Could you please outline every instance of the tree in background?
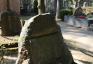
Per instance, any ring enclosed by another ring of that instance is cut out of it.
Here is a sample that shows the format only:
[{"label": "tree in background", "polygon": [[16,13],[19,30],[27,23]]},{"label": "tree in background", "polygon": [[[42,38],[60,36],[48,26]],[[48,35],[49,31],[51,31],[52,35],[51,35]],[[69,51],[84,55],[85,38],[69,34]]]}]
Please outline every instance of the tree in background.
[{"label": "tree in background", "polygon": [[56,19],[60,18],[59,17],[59,12],[61,9],[61,0],[57,0],[57,4],[56,13]]},{"label": "tree in background", "polygon": [[38,0],[38,14],[46,13],[45,12],[45,7],[44,0]]},{"label": "tree in background", "polygon": [[56,15],[56,10],[57,4],[57,0],[54,0],[54,15]]},{"label": "tree in background", "polygon": [[38,1],[36,0],[34,0],[33,7],[34,7],[34,11],[37,15],[38,13],[38,7],[37,9]]},{"label": "tree in background", "polygon": [[20,0],[20,5],[23,9],[27,7],[28,4],[31,8],[32,5],[31,4],[32,0]]},{"label": "tree in background", "polygon": [[9,0],[6,0],[6,7],[7,11],[10,11]]}]

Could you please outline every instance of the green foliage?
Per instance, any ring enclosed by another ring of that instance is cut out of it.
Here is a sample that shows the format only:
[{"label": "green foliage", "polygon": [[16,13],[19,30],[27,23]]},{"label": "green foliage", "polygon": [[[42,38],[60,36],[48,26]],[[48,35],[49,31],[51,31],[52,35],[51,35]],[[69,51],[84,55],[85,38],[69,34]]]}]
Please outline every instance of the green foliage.
[{"label": "green foliage", "polygon": [[7,47],[4,47],[1,43],[0,46],[2,50],[6,48]]},{"label": "green foliage", "polygon": [[4,64],[8,64],[8,62],[6,61],[4,61]]},{"label": "green foliage", "polygon": [[10,42],[9,40],[8,46],[12,44],[11,40]]},{"label": "green foliage", "polygon": [[86,15],[93,15],[93,12],[91,12]]},{"label": "green foliage", "polygon": [[38,0],[34,0],[33,4],[34,10],[35,13],[38,14],[38,10],[37,6],[38,4]]},{"label": "green foliage", "polygon": [[2,46],[1,42],[0,45],[1,46]]},{"label": "green foliage", "polygon": [[7,47],[1,46],[1,49],[5,49]]},{"label": "green foliage", "polygon": [[64,16],[67,15],[73,15],[73,10],[69,9],[62,9],[61,11],[60,9],[59,16],[62,21],[64,21]]},{"label": "green foliage", "polygon": [[19,35],[15,35],[14,37],[19,37]]},{"label": "green foliage", "polygon": [[34,8],[37,8],[38,2],[37,0],[34,0],[33,5]]}]

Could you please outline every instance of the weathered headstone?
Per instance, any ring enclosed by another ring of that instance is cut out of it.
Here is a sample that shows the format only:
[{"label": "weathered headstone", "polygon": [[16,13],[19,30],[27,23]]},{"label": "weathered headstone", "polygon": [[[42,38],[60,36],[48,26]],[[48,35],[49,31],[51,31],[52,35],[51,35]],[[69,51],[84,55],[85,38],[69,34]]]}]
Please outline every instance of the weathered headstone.
[{"label": "weathered headstone", "polygon": [[68,7],[68,2],[66,0],[64,3],[64,8],[67,9]]},{"label": "weathered headstone", "polygon": [[47,13],[52,13],[50,14],[54,15],[54,11],[52,6],[49,6],[47,9]]},{"label": "weathered headstone", "polygon": [[20,34],[21,30],[21,25],[19,17],[18,19],[18,14],[14,11],[4,11],[0,13],[1,17],[0,16],[1,20],[0,22],[1,24],[1,35],[5,36],[10,35]]},{"label": "weathered headstone", "polygon": [[75,3],[73,6],[74,10],[76,7]]},{"label": "weathered headstone", "polygon": [[85,13],[84,15],[83,11],[81,7],[77,7],[74,12],[73,15],[76,16],[81,16],[79,15],[85,16]]},{"label": "weathered headstone", "polygon": [[1,31],[1,35],[5,36],[9,35],[12,36],[10,35],[20,34],[21,29],[21,25],[20,20],[18,17],[18,15],[15,11],[11,11],[9,5],[9,0],[6,0],[7,5],[6,9],[7,7],[7,11],[4,11],[0,13],[0,21]]},{"label": "weathered headstone", "polygon": [[18,58],[16,62],[16,64],[56,64],[56,62],[59,62],[63,64],[71,64],[73,63],[73,59],[71,54],[67,48],[63,40],[63,39],[60,28],[56,23],[54,16],[48,13],[39,15],[33,17],[27,21],[22,29],[22,31],[20,35],[20,37],[18,41],[19,50],[18,53],[19,53]]},{"label": "weathered headstone", "polygon": [[30,13],[30,6],[28,4],[27,9],[27,13]]},{"label": "weathered headstone", "polygon": [[88,6],[87,2],[84,2],[83,7],[87,7]]}]

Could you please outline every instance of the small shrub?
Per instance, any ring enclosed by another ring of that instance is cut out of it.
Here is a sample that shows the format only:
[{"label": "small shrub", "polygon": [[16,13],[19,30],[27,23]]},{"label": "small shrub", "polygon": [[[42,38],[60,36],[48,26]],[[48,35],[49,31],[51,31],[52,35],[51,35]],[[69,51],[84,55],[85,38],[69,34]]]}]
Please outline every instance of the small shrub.
[{"label": "small shrub", "polygon": [[93,12],[91,12],[86,15],[93,15]]},{"label": "small shrub", "polygon": [[62,9],[61,11],[60,9],[59,16],[62,21],[64,21],[64,16],[67,15],[73,15],[73,10],[69,9]]}]

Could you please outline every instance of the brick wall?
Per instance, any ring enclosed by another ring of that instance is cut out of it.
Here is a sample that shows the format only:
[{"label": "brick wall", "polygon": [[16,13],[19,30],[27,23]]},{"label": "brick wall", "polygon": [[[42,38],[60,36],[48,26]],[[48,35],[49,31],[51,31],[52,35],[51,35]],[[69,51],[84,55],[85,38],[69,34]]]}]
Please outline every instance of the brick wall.
[{"label": "brick wall", "polygon": [[[15,11],[19,14],[20,14],[20,0],[9,0],[10,4],[10,10],[14,10]],[[6,0],[0,0],[0,12],[3,11],[7,10],[6,9]]]}]

